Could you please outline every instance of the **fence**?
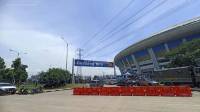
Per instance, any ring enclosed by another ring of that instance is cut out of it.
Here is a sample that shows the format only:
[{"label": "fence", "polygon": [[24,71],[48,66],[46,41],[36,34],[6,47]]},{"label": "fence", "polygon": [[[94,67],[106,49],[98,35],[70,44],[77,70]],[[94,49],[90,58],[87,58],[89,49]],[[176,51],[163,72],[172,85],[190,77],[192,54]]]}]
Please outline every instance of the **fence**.
[{"label": "fence", "polygon": [[178,96],[191,97],[192,95],[191,88],[188,86],[136,86],[134,87],[98,87],[84,88],[86,87],[80,88],[74,88],[73,91],[73,95],[91,95],[108,96]]}]

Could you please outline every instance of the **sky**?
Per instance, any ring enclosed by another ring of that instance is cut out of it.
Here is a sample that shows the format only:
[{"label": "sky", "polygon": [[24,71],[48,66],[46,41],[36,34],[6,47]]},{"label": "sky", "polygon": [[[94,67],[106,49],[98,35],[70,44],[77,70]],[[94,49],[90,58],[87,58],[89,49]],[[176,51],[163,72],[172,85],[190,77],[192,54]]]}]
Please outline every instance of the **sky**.
[{"label": "sky", "polygon": [[[65,68],[66,45],[65,40],[69,45],[69,49],[68,70],[71,71],[73,58],[77,58],[76,51],[79,48],[83,49],[83,59],[102,61],[112,61],[117,53],[131,45],[144,39],[149,37],[149,36],[172,26],[200,16],[200,0],[0,0],[0,56],[5,60],[7,67],[10,67],[11,63],[17,56],[17,54],[8,50],[11,49],[20,52],[20,56],[24,65],[28,65],[28,70],[29,76],[35,75],[39,72],[44,71],[51,67]],[[98,68],[82,67],[82,71],[83,75],[94,75],[113,74],[113,68]],[[116,73],[120,74],[118,68]],[[112,21],[108,24],[111,19]],[[107,23],[108,25],[104,27]],[[63,37],[65,41],[62,40]]]}]

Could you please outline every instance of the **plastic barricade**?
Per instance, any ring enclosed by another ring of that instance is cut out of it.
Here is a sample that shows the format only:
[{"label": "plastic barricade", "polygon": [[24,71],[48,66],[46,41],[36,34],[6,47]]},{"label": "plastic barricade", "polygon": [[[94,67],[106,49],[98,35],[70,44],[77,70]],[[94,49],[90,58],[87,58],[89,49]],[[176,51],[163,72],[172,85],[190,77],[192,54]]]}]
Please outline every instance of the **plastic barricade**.
[{"label": "plastic barricade", "polygon": [[145,96],[146,88],[147,87],[141,86],[139,87],[131,87],[132,89],[132,95],[135,96]]},{"label": "plastic barricade", "polygon": [[109,89],[106,87],[102,87],[101,89],[100,87],[99,95],[104,96],[108,96],[109,94]]},{"label": "plastic barricade", "polygon": [[112,96],[120,96],[120,87],[108,87],[109,89],[109,95]]},{"label": "plastic barricade", "polygon": [[146,95],[147,96],[160,96],[160,91],[161,87],[159,86],[147,86],[146,89],[146,93],[145,91]]},{"label": "plastic barricade", "polygon": [[77,95],[83,95],[84,93],[83,88],[74,88],[76,96]]},{"label": "plastic barricade", "polygon": [[74,88],[73,91],[73,95],[80,95],[80,89],[78,88]]},{"label": "plastic barricade", "polygon": [[90,95],[91,93],[91,88],[82,88],[82,93],[83,91],[82,95]]},{"label": "plastic barricade", "polygon": [[191,97],[192,95],[191,88],[188,86],[175,86],[176,96],[180,96]]},{"label": "plastic barricade", "polygon": [[175,87],[173,86],[162,86],[160,90],[161,97],[162,96],[175,96],[176,94]]},{"label": "plastic barricade", "polygon": [[132,96],[132,90],[134,90],[130,87],[121,87],[120,90],[120,95],[123,96]]},{"label": "plastic barricade", "polygon": [[97,87],[93,87],[92,89],[91,87],[91,95],[99,95],[99,89],[101,89]]},{"label": "plastic barricade", "polygon": [[185,96],[187,97],[192,96],[191,88],[188,86],[136,86],[134,87],[101,87],[83,88],[74,88],[73,91],[73,95],[93,95],[110,96],[132,96],[152,96]]}]

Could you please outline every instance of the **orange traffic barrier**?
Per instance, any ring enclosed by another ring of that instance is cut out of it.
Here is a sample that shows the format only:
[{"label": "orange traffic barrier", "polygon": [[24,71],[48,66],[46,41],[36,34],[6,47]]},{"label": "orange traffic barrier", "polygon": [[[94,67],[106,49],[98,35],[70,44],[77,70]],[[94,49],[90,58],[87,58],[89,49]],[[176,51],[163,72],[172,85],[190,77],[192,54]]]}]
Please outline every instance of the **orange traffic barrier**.
[{"label": "orange traffic barrier", "polygon": [[160,89],[160,95],[163,96],[175,96],[176,93],[175,88],[174,86],[162,86]]},{"label": "orange traffic barrier", "polygon": [[76,95],[82,95],[82,88],[74,88],[73,94]]},{"label": "orange traffic barrier", "polygon": [[81,90],[82,94],[83,95],[89,95],[93,92],[91,92],[91,88],[82,88],[82,92]]},{"label": "orange traffic barrier", "polygon": [[120,89],[122,88],[118,87],[109,87],[109,95],[112,96],[120,96]]},{"label": "orange traffic barrier", "polygon": [[145,96],[146,88],[145,86],[139,86],[137,87],[132,87],[132,92],[133,90],[132,95],[135,96]]},{"label": "orange traffic barrier", "polygon": [[171,96],[192,96],[191,88],[188,86],[137,86],[135,87],[106,87],[98,88],[100,87],[83,88],[74,88],[73,91],[73,95],[93,95],[110,96],[132,96],[130,95],[137,96]]},{"label": "orange traffic barrier", "polygon": [[99,95],[99,89],[101,88],[96,87],[92,87],[91,90],[91,95]]},{"label": "orange traffic barrier", "polygon": [[177,86],[175,87],[176,95],[177,96],[185,96],[189,97],[192,96],[191,88],[188,86]]},{"label": "orange traffic barrier", "polygon": [[73,91],[73,95],[80,95],[80,93],[79,88],[74,88]]},{"label": "orange traffic barrier", "polygon": [[150,86],[146,87],[146,92],[145,90],[146,96],[160,96],[160,89],[163,87],[157,86]]},{"label": "orange traffic barrier", "polygon": [[99,95],[104,96],[108,96],[109,94],[109,89],[107,87],[104,87],[100,88],[100,90]]},{"label": "orange traffic barrier", "polygon": [[132,90],[134,90],[130,87],[122,87],[121,86],[120,91],[121,96],[132,96]]}]

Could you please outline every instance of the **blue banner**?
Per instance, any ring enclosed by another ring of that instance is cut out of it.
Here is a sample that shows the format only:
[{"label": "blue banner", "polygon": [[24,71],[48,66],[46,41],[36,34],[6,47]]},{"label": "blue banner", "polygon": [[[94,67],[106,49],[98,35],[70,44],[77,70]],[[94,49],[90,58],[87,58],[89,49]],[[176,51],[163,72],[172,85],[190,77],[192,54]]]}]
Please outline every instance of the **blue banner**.
[{"label": "blue banner", "polygon": [[113,62],[99,61],[85,60],[75,59],[75,66],[81,66],[94,67],[114,67],[114,66]]}]

